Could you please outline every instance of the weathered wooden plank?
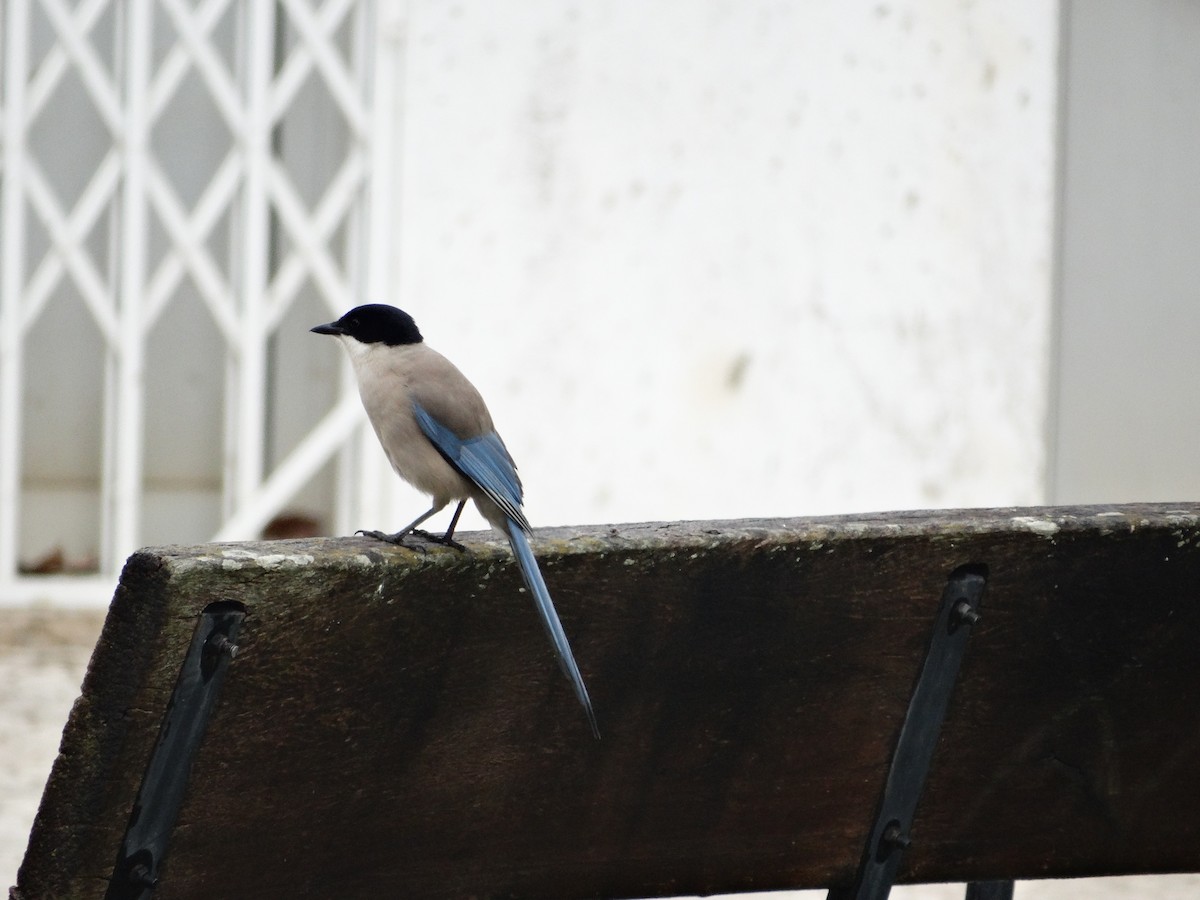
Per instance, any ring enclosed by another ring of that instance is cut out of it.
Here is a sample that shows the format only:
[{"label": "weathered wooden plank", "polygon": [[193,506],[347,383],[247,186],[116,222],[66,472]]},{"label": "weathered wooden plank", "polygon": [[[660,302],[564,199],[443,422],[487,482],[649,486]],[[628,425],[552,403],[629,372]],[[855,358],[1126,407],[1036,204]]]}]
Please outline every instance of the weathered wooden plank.
[{"label": "weathered wooden plank", "polygon": [[213,600],[236,600],[248,608],[235,659],[197,759],[156,897],[627,897],[827,885],[852,878],[946,576],[961,563],[986,563],[990,572],[983,622],[975,628],[914,829],[901,878],[922,881],[1200,870],[1200,504],[927,512],[815,519],[659,524],[540,531],[535,545],[595,703],[604,739],[596,743],[553,659],[506,550],[486,535],[468,536],[469,554],[433,549],[426,556],[358,539],[166,548],[131,557],[66,732],[13,897],[101,897],[197,613]]}]

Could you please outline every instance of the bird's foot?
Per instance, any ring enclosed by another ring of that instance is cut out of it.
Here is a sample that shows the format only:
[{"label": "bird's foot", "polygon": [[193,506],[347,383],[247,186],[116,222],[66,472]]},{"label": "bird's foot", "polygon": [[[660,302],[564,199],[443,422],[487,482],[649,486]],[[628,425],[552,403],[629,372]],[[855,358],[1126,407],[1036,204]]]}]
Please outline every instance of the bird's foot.
[{"label": "bird's foot", "polygon": [[461,552],[465,552],[467,547],[456,541],[451,537],[447,535],[438,535],[419,529],[414,529],[411,533],[429,542],[452,548]]},{"label": "bird's foot", "polygon": [[[427,552],[426,543],[432,543],[448,547],[465,552],[465,546],[449,537],[435,534],[419,529],[411,529],[390,534],[375,530],[359,530],[354,533],[409,549]],[[420,540],[412,541],[405,540],[411,536]]]},{"label": "bird's foot", "polygon": [[355,534],[360,535],[412,550],[418,550],[423,553],[427,552],[426,546],[418,542],[409,542],[405,540],[413,531],[403,531],[391,534],[376,530],[357,530]]}]

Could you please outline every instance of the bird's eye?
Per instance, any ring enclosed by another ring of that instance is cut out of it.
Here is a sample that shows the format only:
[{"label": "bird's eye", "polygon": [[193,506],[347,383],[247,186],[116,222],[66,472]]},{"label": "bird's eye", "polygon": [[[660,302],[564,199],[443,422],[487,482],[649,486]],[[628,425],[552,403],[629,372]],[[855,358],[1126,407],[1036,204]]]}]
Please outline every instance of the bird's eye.
[{"label": "bird's eye", "polygon": [[357,317],[350,319],[349,324],[350,329],[355,330],[359,329],[360,323],[359,319]]}]

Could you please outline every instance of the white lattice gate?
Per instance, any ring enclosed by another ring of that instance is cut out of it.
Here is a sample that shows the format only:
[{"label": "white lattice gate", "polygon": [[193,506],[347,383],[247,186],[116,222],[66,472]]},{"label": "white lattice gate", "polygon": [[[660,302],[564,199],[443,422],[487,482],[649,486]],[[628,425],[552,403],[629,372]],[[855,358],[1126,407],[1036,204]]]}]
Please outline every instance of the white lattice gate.
[{"label": "white lattice gate", "polygon": [[7,0],[3,6],[0,183],[0,602],[105,600],[124,557],[143,543],[253,538],[281,509],[295,508],[321,519],[325,531],[344,530],[378,494],[373,485],[350,479],[363,430],[356,400],[335,357],[317,351],[306,329],[368,296],[387,299],[381,271],[388,204],[389,133],[399,40],[398,12],[389,5],[359,0],[81,0]]}]

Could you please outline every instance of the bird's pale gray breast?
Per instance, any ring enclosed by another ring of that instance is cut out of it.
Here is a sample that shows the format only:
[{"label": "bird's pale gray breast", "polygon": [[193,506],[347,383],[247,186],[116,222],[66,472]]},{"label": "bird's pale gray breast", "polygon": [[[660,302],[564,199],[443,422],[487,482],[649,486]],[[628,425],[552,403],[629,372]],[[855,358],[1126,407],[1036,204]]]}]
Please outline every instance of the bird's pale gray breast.
[{"label": "bird's pale gray breast", "polygon": [[393,468],[401,478],[443,503],[476,494],[473,486],[448,464],[419,428],[412,410],[414,401],[463,440],[492,430],[492,420],[479,393],[456,367],[435,350],[422,344],[393,347],[374,345],[353,359],[363,405]]}]

